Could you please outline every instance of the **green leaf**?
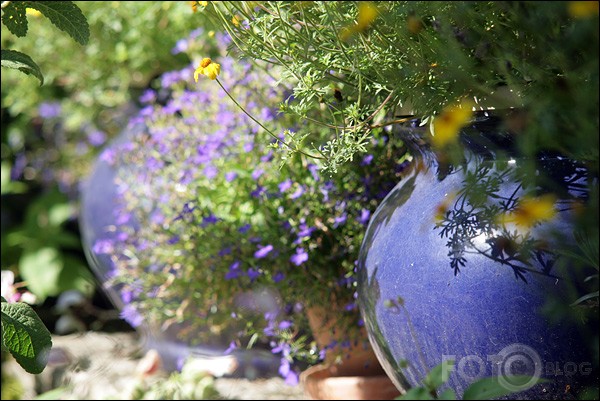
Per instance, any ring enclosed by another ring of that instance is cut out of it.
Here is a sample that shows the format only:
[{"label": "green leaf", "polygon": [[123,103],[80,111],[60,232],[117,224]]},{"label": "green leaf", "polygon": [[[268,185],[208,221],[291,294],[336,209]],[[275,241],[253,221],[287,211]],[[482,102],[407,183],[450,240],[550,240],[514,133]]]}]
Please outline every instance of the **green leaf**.
[{"label": "green leaf", "polygon": [[547,381],[547,380],[524,375],[515,375],[510,377],[510,386],[507,386],[499,381],[499,377],[489,377],[478,380],[471,384],[465,391],[463,397],[464,400],[484,400],[496,398],[520,391],[526,390],[538,383]]},{"label": "green leaf", "polygon": [[2,22],[9,30],[12,33],[18,37],[22,37],[26,36],[28,29],[28,25],[26,15],[26,6],[24,2],[16,1],[11,1],[6,7],[2,9]]},{"label": "green leaf", "polygon": [[0,194],[13,194],[22,193],[26,191],[27,187],[24,183],[16,181],[11,181],[11,163],[2,161],[0,168]]},{"label": "green leaf", "polygon": [[42,372],[46,366],[48,353],[52,345],[51,334],[33,309],[27,304],[21,302],[13,303],[1,302],[1,311],[2,340],[3,344],[10,352],[18,363],[28,372],[33,374],[37,374]]},{"label": "green leaf", "polygon": [[594,298],[598,298],[600,295],[600,291],[595,291],[595,292],[587,294],[581,297],[571,304],[570,306],[575,306],[582,303],[586,301]]},{"label": "green leaf", "polygon": [[427,388],[434,391],[441,385],[449,379],[449,375],[452,370],[454,364],[454,360],[446,360],[441,363],[430,370],[426,377],[423,381],[423,385]]},{"label": "green leaf", "polygon": [[1,49],[1,66],[14,69],[17,69],[29,75],[29,74],[33,75],[40,80],[40,85],[42,85],[44,80],[43,76],[40,69],[34,61],[27,55],[18,51]]},{"label": "green leaf", "polygon": [[26,7],[32,8],[38,10],[44,15],[57,27],[70,35],[74,40],[83,45],[88,44],[90,33],[88,23],[80,8],[71,1],[25,1]]},{"label": "green leaf", "polygon": [[25,251],[19,262],[19,271],[24,280],[27,282],[28,289],[35,295],[40,298],[41,303],[46,297],[55,295],[59,292],[59,288],[58,284],[64,264],[62,256],[56,248],[46,247],[38,249]]},{"label": "green leaf", "polygon": [[59,226],[70,218],[74,215],[74,208],[72,204],[67,202],[59,204],[53,205],[48,211],[49,224],[53,226]]},{"label": "green leaf", "polygon": [[57,295],[62,292],[74,289],[86,296],[91,297],[95,287],[94,278],[88,267],[80,259],[67,254],[63,256],[63,261],[64,265],[57,281],[58,293],[52,295]]},{"label": "green leaf", "polygon": [[410,389],[403,395],[395,398],[395,400],[433,400],[435,399],[429,392],[426,388],[422,387],[416,387]]},{"label": "green leaf", "polygon": [[23,278],[27,283],[28,289],[42,301],[49,296],[56,296],[65,291],[73,289],[77,290],[87,296],[91,296],[94,289],[94,279],[87,266],[78,259],[74,257],[64,254],[57,249],[52,247],[44,247],[25,251],[19,262],[19,271]]},{"label": "green leaf", "polygon": [[456,400],[456,396],[453,390],[451,389],[447,389],[437,398],[440,400]]}]

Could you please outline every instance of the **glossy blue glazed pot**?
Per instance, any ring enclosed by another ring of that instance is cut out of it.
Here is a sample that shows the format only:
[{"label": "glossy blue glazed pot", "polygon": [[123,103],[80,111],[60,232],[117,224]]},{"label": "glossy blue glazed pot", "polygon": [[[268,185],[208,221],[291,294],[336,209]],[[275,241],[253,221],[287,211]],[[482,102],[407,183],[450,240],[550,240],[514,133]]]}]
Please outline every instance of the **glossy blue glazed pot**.
[{"label": "glossy blue glazed pot", "polygon": [[[525,196],[526,191],[521,184],[528,178],[515,179],[518,163],[527,163],[510,150],[510,134],[499,131],[501,120],[480,112],[471,126],[462,133],[466,151],[464,164],[453,167],[440,163],[433,152],[425,149],[421,140],[425,127],[419,127],[417,120],[400,128],[400,133],[409,145],[414,158],[407,166],[401,181],[388,195],[374,214],[364,238],[359,261],[359,302],[371,342],[381,363],[398,388],[404,390],[421,385],[424,377],[432,368],[447,360],[454,360],[454,365],[446,369],[448,380],[441,390],[452,388],[460,398],[468,386],[479,378],[496,376],[500,385],[515,393],[511,396],[528,399],[569,397],[571,391],[598,381],[597,359],[588,351],[589,339],[580,327],[567,319],[552,319],[550,304],[567,308],[577,297],[578,286],[588,272],[570,268],[569,261],[554,252],[576,242],[573,236],[573,206],[587,200],[586,169],[570,160],[545,153],[536,161],[537,173],[548,178],[536,193],[551,192],[556,195],[554,207],[559,211],[555,217],[525,230],[506,223],[500,230],[499,217],[508,215]],[[597,338],[597,320],[587,326]],[[532,378],[518,381],[511,375],[526,375]],[[537,384],[535,378],[546,378],[548,382]],[[486,188],[486,197],[477,195],[482,188]]]}]

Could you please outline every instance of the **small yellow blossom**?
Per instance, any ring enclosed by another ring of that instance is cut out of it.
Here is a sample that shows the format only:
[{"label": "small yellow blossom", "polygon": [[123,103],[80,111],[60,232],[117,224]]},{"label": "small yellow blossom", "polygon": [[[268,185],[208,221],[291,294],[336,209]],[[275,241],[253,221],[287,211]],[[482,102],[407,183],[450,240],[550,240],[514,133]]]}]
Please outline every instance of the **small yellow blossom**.
[{"label": "small yellow blossom", "polygon": [[504,224],[509,223],[513,223],[522,228],[528,229],[541,222],[551,220],[556,214],[555,206],[556,198],[553,194],[547,194],[539,197],[523,197],[517,206],[512,212],[504,214],[499,217],[499,222]]},{"label": "small yellow blossom", "polygon": [[194,13],[197,12],[198,6],[206,7],[208,5],[208,1],[191,1],[191,6]]},{"label": "small yellow blossom", "polygon": [[28,15],[34,17],[38,17],[42,15],[41,12],[35,9],[31,8],[26,8],[26,15]]},{"label": "small yellow blossom", "polygon": [[241,18],[237,15],[236,15],[232,18],[232,22],[234,26],[239,27],[241,22]]},{"label": "small yellow blossom", "polygon": [[360,33],[368,29],[372,23],[376,18],[378,14],[378,10],[376,6],[371,2],[365,1],[367,2],[361,2],[358,7],[357,28]]},{"label": "small yellow blossom", "polygon": [[445,107],[441,114],[433,119],[431,126],[432,142],[435,147],[442,148],[448,144],[457,140],[460,129],[470,122],[473,114],[473,102],[465,100],[457,104],[456,104]]},{"label": "small yellow blossom", "polygon": [[568,4],[568,12],[571,17],[576,18],[584,18],[589,17],[598,16],[599,12],[599,1],[570,1]]},{"label": "small yellow blossom", "polygon": [[214,64],[210,58],[204,58],[200,63],[199,67],[195,70],[194,74],[194,78],[195,82],[198,82],[198,77],[200,74],[205,75],[212,80],[216,79],[220,72],[220,64],[215,63]]},{"label": "small yellow blossom", "polygon": [[374,3],[367,1],[359,2],[358,9],[357,23],[351,26],[343,28],[340,34],[342,40],[347,40],[355,33],[361,33],[366,32],[377,17],[379,12],[377,8]]}]

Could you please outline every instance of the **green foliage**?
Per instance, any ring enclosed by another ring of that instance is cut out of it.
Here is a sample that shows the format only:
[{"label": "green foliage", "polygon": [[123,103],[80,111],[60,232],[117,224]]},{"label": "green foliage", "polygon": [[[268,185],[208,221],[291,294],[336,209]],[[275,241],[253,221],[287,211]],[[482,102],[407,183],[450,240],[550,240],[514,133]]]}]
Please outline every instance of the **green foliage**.
[{"label": "green foliage", "polygon": [[26,185],[22,183],[12,181],[10,177],[11,165],[8,161],[4,162],[4,160],[1,165],[0,176],[0,195],[21,193],[26,190]]},{"label": "green foliage", "polygon": [[2,8],[2,22],[10,31],[10,32],[19,37],[23,37],[27,35],[28,25],[26,15],[26,6],[24,2],[19,1],[17,2],[10,2],[7,6]]},{"label": "green foliage", "polygon": [[70,35],[76,41],[82,45],[87,45],[90,35],[89,26],[85,17],[79,7],[70,1],[25,1],[26,7],[38,10],[52,22],[57,27]]},{"label": "green foliage", "polygon": [[[27,283],[29,290],[42,301],[48,296],[56,296],[65,291],[71,289],[75,289],[88,296],[91,296],[94,286],[92,277],[85,265],[79,260],[60,252],[55,248],[49,247],[45,247],[31,251],[26,251],[21,258],[19,265],[19,271],[22,277]],[[44,266],[43,270],[38,266]]]},{"label": "green foliage", "polygon": [[74,208],[68,201],[66,196],[57,191],[50,191],[38,197],[27,207],[23,222],[2,233],[2,266],[17,266],[21,276],[26,281],[31,292],[38,297],[41,302],[48,296],[56,296],[62,292],[71,289],[75,289],[86,295],[91,295],[94,287],[92,277],[84,260],[72,253],[81,247],[79,237],[65,228],[64,224],[70,219],[74,217]]},{"label": "green foliage", "polygon": [[[477,108],[521,108],[526,111],[516,138],[519,146],[527,156],[535,156],[540,149],[561,151],[566,156],[588,162],[597,174],[598,156],[597,113],[598,105],[598,12],[592,10],[585,16],[572,13],[569,2],[417,2],[391,1],[371,2],[378,13],[368,28],[345,37],[345,29],[357,19],[359,2],[343,1],[274,2],[209,2],[204,12],[232,35],[234,46],[249,58],[269,61],[286,69],[282,81],[294,84],[294,99],[282,108],[288,113],[305,116],[316,108],[324,107],[332,111],[320,121],[327,130],[311,132],[306,144],[323,150],[332,170],[351,159],[352,154],[365,152],[364,138],[373,126],[395,123],[399,116],[408,114],[423,118],[439,114],[446,105],[463,98],[473,99]],[[230,22],[233,16],[244,22],[236,26]],[[343,98],[342,104],[337,103],[336,93]]]},{"label": "green foliage", "polygon": [[[13,34],[18,37],[25,37],[28,31],[28,23],[26,13],[28,7],[39,11],[44,15],[58,28],[69,34],[74,40],[83,45],[87,44],[89,37],[89,28],[86,19],[79,8],[72,1],[56,1],[52,2],[32,1],[9,1],[3,2],[2,11],[2,22],[8,29]],[[44,83],[44,78],[37,64],[32,60],[30,56],[20,52],[2,49],[2,66],[9,68],[16,69],[27,74],[32,74],[40,80],[40,85]]]},{"label": "green foliage", "polygon": [[[187,76],[161,89],[168,89],[172,96],[166,106],[151,95],[146,107],[132,120],[142,123],[128,132],[125,149],[117,142],[104,150],[104,160],[114,167],[116,192],[123,194],[116,202],[116,218],[127,223],[115,225],[113,232],[123,240],[99,236],[91,249],[110,256],[115,272],[110,284],[116,283],[124,299],[133,298],[127,307],[129,321],[138,324],[142,320],[152,327],[186,323],[186,329],[178,333],[183,341],[206,343],[237,341],[238,347],[281,341],[281,346],[272,346],[291,359],[315,364],[319,357],[304,308],[326,306],[326,314],[343,338],[338,346],[330,347],[328,356],[343,357],[345,344],[369,344],[359,321],[360,317],[354,296],[356,291],[355,266],[364,230],[378,203],[397,182],[404,152],[401,142],[389,143],[388,131],[377,129],[370,140],[370,157],[344,164],[336,177],[321,173],[324,165],[303,154],[295,154],[282,165],[269,145],[275,143],[270,135],[244,113],[224,92],[219,83],[253,116],[262,116],[261,125],[278,134],[300,124],[313,126],[312,122],[300,121],[290,116],[276,115],[276,106],[289,92],[276,83],[281,69],[271,66],[253,66],[225,55],[224,45],[219,60],[223,64],[218,83],[204,77],[195,84],[191,68]],[[201,60],[206,47],[201,36],[192,39],[198,46],[189,52],[191,59]],[[140,224],[136,230],[127,222],[129,218]],[[169,105],[179,105],[176,114]]]},{"label": "green foliage", "polygon": [[37,64],[27,55],[23,53],[17,51],[11,50],[6,50],[2,49],[1,52],[2,67],[5,67],[19,70],[27,74],[31,74],[40,80],[40,84],[43,84],[44,80],[43,76]]},{"label": "green foliage", "polygon": [[[479,379],[473,382],[465,391],[461,399],[466,400],[483,400],[494,399],[512,394],[527,389],[536,384],[547,381],[546,380],[529,376],[509,376],[511,386],[507,386],[496,376]],[[423,381],[422,386],[410,388],[405,394],[396,398],[396,400],[456,400],[456,393],[451,389],[446,389],[440,394],[438,394],[442,385],[448,381],[449,377],[449,372],[451,372],[454,364],[454,360],[447,360],[431,369]]]},{"label": "green foliage", "polygon": [[[122,131],[128,114],[132,113],[139,95],[163,72],[183,68],[191,60],[184,54],[173,54],[172,50],[178,41],[200,27],[207,31],[211,28],[199,15],[192,19],[192,10],[187,2],[75,2],[89,22],[90,42],[84,47],[51,25],[39,20],[42,16],[29,16],[29,35],[18,40],[3,25],[2,30],[2,48],[19,47],[21,51],[32,56],[43,70],[45,85],[39,88],[39,82],[21,79],[22,73],[11,70],[2,73],[2,99],[3,121],[10,118],[10,125],[3,133],[3,160],[22,154],[26,157],[29,174],[21,179],[28,182],[48,184],[48,174],[64,188],[74,189],[79,179],[89,174],[92,162],[98,154],[99,146],[88,143],[88,134],[97,131],[103,132],[108,140]],[[60,121],[41,119],[39,109],[46,104],[55,104],[61,107]],[[57,49],[69,57],[57,57]]]},{"label": "green foliage", "polygon": [[2,339],[2,346],[9,350],[15,359],[27,372],[35,374],[41,373],[47,364],[47,355],[52,345],[51,335],[38,316],[32,308],[27,304],[21,302],[13,303],[8,303],[2,296],[1,309]]}]

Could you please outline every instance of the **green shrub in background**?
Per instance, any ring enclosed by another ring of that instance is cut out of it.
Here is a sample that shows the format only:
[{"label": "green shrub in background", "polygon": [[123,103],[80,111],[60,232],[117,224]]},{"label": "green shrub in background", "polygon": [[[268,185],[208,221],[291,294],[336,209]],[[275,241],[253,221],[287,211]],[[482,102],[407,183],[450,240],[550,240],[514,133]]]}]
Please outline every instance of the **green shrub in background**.
[{"label": "green shrub in background", "polygon": [[[76,230],[77,186],[81,178],[87,175],[100,147],[124,128],[128,114],[133,112],[138,95],[162,72],[180,68],[190,62],[185,54],[173,51],[178,41],[203,24],[201,18],[191,18],[192,10],[188,2],[74,2],[89,23],[89,42],[84,46],[56,28],[44,15],[28,9],[26,17],[28,27],[26,37],[18,37],[2,25],[2,49],[14,49],[31,56],[44,78],[43,85],[33,76],[26,76],[21,71],[2,68],[2,138],[0,151],[2,159],[2,268],[18,271],[41,303],[48,296],[56,296],[67,289],[76,289],[89,296],[93,290],[93,280],[83,256]],[[31,268],[43,262],[48,266],[44,274],[37,274],[38,268]],[[31,6],[28,2],[14,2],[20,7]]]},{"label": "green shrub in background", "polygon": [[[2,47],[11,48],[14,41],[19,40],[18,48],[25,53],[35,55],[35,61],[43,70],[45,83],[41,88],[35,78],[24,79],[19,71],[4,70],[2,76],[2,87],[11,89],[2,91],[3,121],[10,120],[10,125],[3,130],[2,159],[12,159],[24,153],[28,170],[24,177],[26,181],[42,181],[44,168],[51,167],[55,169],[52,179],[70,186],[89,171],[89,162],[96,154],[94,146],[101,142],[98,130],[109,138],[122,130],[126,120],[118,118],[117,110],[133,99],[160,73],[182,67],[190,62],[184,54],[172,54],[178,39],[185,37],[194,29],[204,25],[202,18],[191,18],[192,10],[187,2],[76,2],[89,22],[90,30],[90,41],[84,48],[45,21],[39,21],[43,16],[30,16],[29,32],[26,38],[17,38],[2,27]],[[64,117],[58,127],[38,117],[58,115]],[[88,136],[97,138],[88,141]]]},{"label": "green shrub in background", "polygon": [[[62,233],[60,226],[69,214],[69,210],[59,206],[48,209],[42,208],[47,201],[35,203],[28,211],[23,231],[5,236],[9,245],[11,241],[23,247],[24,251],[21,260],[20,273],[42,300],[48,295],[53,295],[59,285],[79,287],[77,281],[82,280],[81,287],[82,292],[89,292],[85,272],[75,263],[75,269],[69,269],[65,264],[68,259],[60,257],[57,245],[63,240],[73,243],[73,237],[69,237]],[[2,270],[1,346],[2,350],[2,361],[7,350],[28,373],[41,373],[47,364],[49,350],[52,345],[51,334],[35,311],[26,302],[19,302],[22,298],[20,293],[15,289],[13,272]],[[89,31],[87,22],[80,10],[73,2],[14,2],[4,1],[2,5],[2,24],[13,34],[18,37],[26,36],[28,29],[27,10],[32,10],[49,18],[53,25],[67,33],[80,44],[86,44],[89,38]],[[18,51],[2,48],[2,67],[11,68],[37,78],[43,84],[43,75],[38,66],[29,55]],[[8,167],[3,159],[1,175],[1,195],[24,191],[24,185],[13,184],[7,174]],[[4,227],[2,223],[2,249],[11,248],[5,244]],[[41,229],[41,241],[35,241],[39,235],[36,229]],[[11,300],[4,299],[5,294]],[[75,278],[71,280],[73,273]]]}]

